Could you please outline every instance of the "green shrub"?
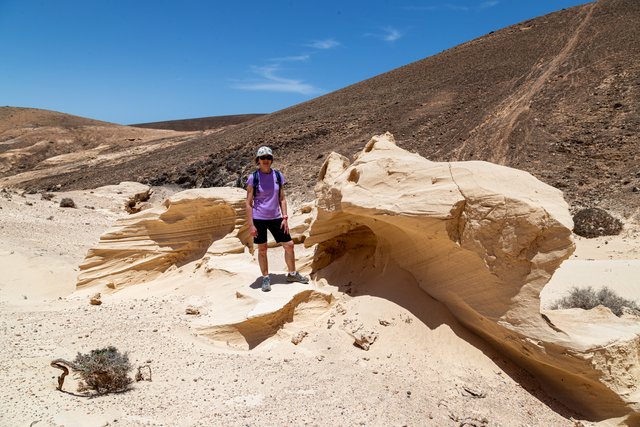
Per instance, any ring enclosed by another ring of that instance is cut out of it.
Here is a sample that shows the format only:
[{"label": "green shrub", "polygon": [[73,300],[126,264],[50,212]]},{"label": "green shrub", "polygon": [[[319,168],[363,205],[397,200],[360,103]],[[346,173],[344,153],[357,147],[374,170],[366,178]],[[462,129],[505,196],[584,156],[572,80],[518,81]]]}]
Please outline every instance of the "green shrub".
[{"label": "green shrub", "polygon": [[79,385],[79,391],[94,390],[99,393],[103,393],[126,390],[132,381],[128,375],[132,368],[127,353],[121,354],[114,346],[108,346],[110,347],[97,350],[93,350],[87,354],[78,353],[74,361],[74,368],[82,380]]},{"label": "green shrub", "polygon": [[558,300],[552,304],[551,309],[557,309],[580,308],[588,310],[600,305],[607,307],[617,316],[623,315],[623,307],[627,307],[634,310],[639,310],[640,308],[635,301],[623,298],[605,286],[598,291],[594,291],[592,287],[582,288],[573,287],[569,295]]}]

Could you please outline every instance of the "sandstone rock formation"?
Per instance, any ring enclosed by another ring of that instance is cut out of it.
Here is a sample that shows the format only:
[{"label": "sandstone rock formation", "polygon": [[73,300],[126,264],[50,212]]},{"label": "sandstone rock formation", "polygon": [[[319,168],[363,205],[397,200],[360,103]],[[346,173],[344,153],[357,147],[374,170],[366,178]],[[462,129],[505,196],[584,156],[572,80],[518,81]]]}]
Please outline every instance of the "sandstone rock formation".
[{"label": "sandstone rock formation", "polygon": [[[341,329],[362,349],[377,348],[379,329],[390,323],[373,316],[374,323],[361,321],[355,312],[346,319],[344,306],[334,303],[334,298],[355,298],[368,295],[393,301],[429,325],[448,320],[430,320],[430,307],[445,305],[460,322],[499,349],[501,353],[532,372],[556,397],[594,419],[628,416],[635,423],[638,409],[638,336],[640,329],[637,319],[618,318],[607,312],[575,310],[541,312],[539,294],[555,270],[575,250],[571,237],[572,221],[561,192],[518,170],[479,161],[436,163],[397,147],[391,134],[374,137],[353,162],[333,152],[325,161],[316,187],[317,199],[315,209],[291,220],[294,240],[305,244],[313,259],[299,261],[298,268],[312,267],[315,284],[286,284],[283,275],[270,294],[260,292],[257,278],[260,274],[252,249],[244,212],[245,191],[235,188],[215,188],[183,191],[166,200],[164,207],[143,211],[118,221],[88,254],[77,284],[108,296],[133,291],[133,284],[146,282],[146,291],[180,293],[182,288],[201,313],[188,319],[197,332],[214,342],[238,349],[251,349],[278,333],[289,334],[288,342],[300,342],[301,330],[312,335],[313,329],[333,327],[332,310],[343,315]],[[297,326],[282,332],[293,321]],[[329,317],[313,323],[325,314]]]},{"label": "sandstone rock formation", "polygon": [[[250,286],[260,275],[256,260],[252,259],[253,245],[245,219],[245,191],[237,188],[210,188],[183,191],[167,199],[162,207],[146,210],[121,219],[101,237],[99,244],[87,253],[76,287],[100,290],[106,295],[135,288],[135,284],[146,284],[157,293],[167,292],[183,294],[191,301],[185,314],[199,314],[191,323],[199,333],[214,342],[238,349],[250,349],[277,333],[287,324],[296,319],[312,318],[326,311],[332,300],[332,295],[301,284],[289,284],[285,287],[277,286],[278,281],[287,282],[274,276],[274,291],[265,295],[255,286]],[[292,221],[292,235],[296,241],[304,240],[309,221],[309,210],[307,214]]]},{"label": "sandstone rock formation", "polygon": [[77,286],[81,287],[89,285],[104,284],[113,289],[150,280],[160,275],[172,266],[179,267],[193,261],[203,258],[205,254],[242,253],[246,245],[252,245],[244,217],[245,191],[233,188],[221,188],[214,191],[210,189],[200,189],[188,190],[177,194],[165,201],[164,207],[144,211],[119,220],[112,229],[103,235],[97,247],[90,250],[81,266]]},{"label": "sandstone rock formation", "polygon": [[[636,383],[640,374],[633,364],[637,357],[639,325],[609,318],[606,323],[589,327],[606,329],[609,340],[577,334],[577,325],[589,316],[573,317],[572,327],[565,331],[540,313],[539,294],[555,270],[574,250],[571,234],[572,221],[561,192],[539,181],[528,173],[480,161],[435,163],[397,147],[390,133],[372,139],[351,165],[347,159],[334,153],[324,162],[317,187],[317,214],[304,245],[318,245],[313,264],[317,279],[326,278],[328,282],[359,283],[359,293],[381,293],[378,288],[367,289],[367,281],[384,277],[388,287],[398,287],[396,271],[406,272],[415,285],[446,305],[461,322],[499,348],[512,359],[535,374],[550,388],[556,390],[565,402],[596,418],[619,416],[638,410]],[[611,369],[626,371],[624,376],[611,375]]]}]

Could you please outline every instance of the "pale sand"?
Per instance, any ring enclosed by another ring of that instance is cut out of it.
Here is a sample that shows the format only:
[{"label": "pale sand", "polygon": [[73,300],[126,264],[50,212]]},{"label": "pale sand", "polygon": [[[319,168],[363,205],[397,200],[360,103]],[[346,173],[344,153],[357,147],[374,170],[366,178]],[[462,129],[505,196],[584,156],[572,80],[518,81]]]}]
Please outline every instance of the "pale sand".
[{"label": "pale sand", "polygon": [[[486,420],[489,425],[572,426],[571,412],[540,390],[534,379],[461,327],[441,304],[422,295],[405,294],[402,305],[377,297],[342,298],[340,308],[317,318],[299,318],[249,352],[216,345],[194,334],[193,317],[185,314],[185,306],[201,302],[207,287],[175,290],[167,280],[164,291],[139,287],[115,294],[100,306],[89,306],[86,291],[74,292],[75,276],[84,256],[116,218],[127,215],[121,206],[127,195],[112,189],[102,192],[73,192],[78,209],[59,209],[57,202],[41,200],[39,195],[12,195],[10,200],[0,195],[0,300],[1,362],[4,384],[0,391],[0,426],[87,426],[110,425],[141,426],[240,425],[401,425],[458,426],[466,419]],[[77,351],[86,352],[109,345],[128,351],[134,366],[149,364],[153,370],[153,381],[135,383],[129,392],[90,398],[75,395],[75,381],[68,376],[64,393],[55,390],[57,370],[48,365],[55,358],[73,359]],[[578,240],[577,257],[565,263],[543,293],[556,297],[573,285],[580,271],[591,284],[603,283],[630,296],[633,290],[629,274],[637,277],[639,238],[626,236],[610,238],[598,248],[594,241]],[[368,352],[358,348],[338,325],[356,322],[377,330],[379,337]],[[270,251],[273,273],[283,273],[280,247]],[[261,299],[262,293],[245,282],[238,284],[247,295]],[[243,267],[235,258],[218,259],[232,271]],[[309,333],[299,345],[292,344],[291,337],[303,330]],[[246,277],[257,275],[257,262],[246,267]],[[286,288],[275,284],[272,299]],[[484,393],[485,397],[474,397],[470,391]],[[424,305],[411,306],[412,297]]]},{"label": "pale sand", "polygon": [[592,287],[595,291],[606,286],[625,298],[635,300],[640,304],[640,231],[640,227],[636,224],[627,224],[620,236],[609,236],[590,239],[575,236],[576,250],[571,258],[563,263],[546,286],[541,294],[541,305],[544,309],[558,299],[567,295],[573,287],[581,288]]}]

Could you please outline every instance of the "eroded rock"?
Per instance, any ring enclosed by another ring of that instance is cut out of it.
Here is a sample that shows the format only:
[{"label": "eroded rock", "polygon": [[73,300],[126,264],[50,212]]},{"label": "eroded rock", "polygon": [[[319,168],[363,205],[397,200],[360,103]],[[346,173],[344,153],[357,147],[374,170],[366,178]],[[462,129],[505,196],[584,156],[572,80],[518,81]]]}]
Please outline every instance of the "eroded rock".
[{"label": "eroded rock", "polygon": [[[323,278],[356,283],[360,292],[389,296],[394,292],[381,286],[366,288],[371,280],[391,286],[397,279],[393,272],[405,274],[408,280],[445,305],[458,320],[537,376],[551,388],[561,391],[566,403],[596,417],[621,416],[638,409],[637,389],[628,378],[640,378],[635,369],[623,381],[606,374],[605,367],[592,363],[595,354],[602,351],[602,343],[551,326],[540,314],[539,294],[555,270],[574,250],[571,234],[573,223],[561,192],[541,182],[528,173],[482,161],[436,163],[397,147],[392,134],[373,137],[351,165],[343,156],[331,153],[322,169],[317,187],[317,212],[304,245],[318,245],[313,265],[317,281]],[[624,332],[611,329],[613,340],[632,354],[637,347],[640,325],[618,324]],[[617,351],[605,353],[611,365],[623,365],[629,358]],[[580,394],[575,390],[590,390]]]},{"label": "eroded rock", "polygon": [[163,207],[146,210],[118,220],[114,226],[100,238],[100,243],[89,251],[80,269],[77,286],[81,287],[96,284],[112,283],[118,288],[151,280],[168,270],[203,258],[205,254],[242,253],[246,246],[253,246],[245,223],[244,212],[246,192],[236,188],[189,189],[166,200]]}]

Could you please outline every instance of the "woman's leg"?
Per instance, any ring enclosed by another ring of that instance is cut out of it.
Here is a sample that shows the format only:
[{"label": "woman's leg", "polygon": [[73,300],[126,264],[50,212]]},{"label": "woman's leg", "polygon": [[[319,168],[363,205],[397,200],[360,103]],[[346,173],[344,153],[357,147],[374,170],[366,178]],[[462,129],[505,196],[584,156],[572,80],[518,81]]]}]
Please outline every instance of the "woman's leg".
[{"label": "woman's leg", "polygon": [[284,250],[284,254],[285,262],[287,266],[289,274],[296,271],[295,262],[294,243],[292,240],[287,242],[282,243]]},{"label": "woman's leg", "polygon": [[261,272],[263,276],[267,276],[269,273],[267,253],[267,243],[263,243],[265,244],[258,244],[258,259]]}]

